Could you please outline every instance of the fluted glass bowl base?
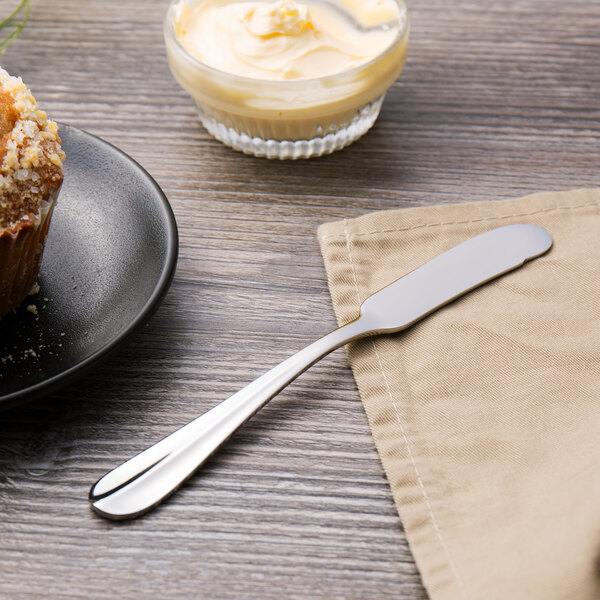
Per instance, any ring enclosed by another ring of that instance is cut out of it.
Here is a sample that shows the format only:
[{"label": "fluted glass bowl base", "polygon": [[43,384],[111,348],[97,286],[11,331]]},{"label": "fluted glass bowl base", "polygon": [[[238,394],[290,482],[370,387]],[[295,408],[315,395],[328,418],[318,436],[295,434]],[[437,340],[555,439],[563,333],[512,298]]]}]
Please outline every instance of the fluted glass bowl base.
[{"label": "fluted glass bowl base", "polygon": [[379,114],[384,97],[383,95],[357,111],[356,116],[347,123],[337,124],[330,124],[326,127],[329,132],[324,135],[310,139],[294,140],[287,140],[267,139],[249,134],[227,126],[213,117],[200,104],[198,107],[200,120],[209,133],[222,143],[246,154],[273,159],[295,159],[316,157],[342,149],[358,139],[372,127]]}]

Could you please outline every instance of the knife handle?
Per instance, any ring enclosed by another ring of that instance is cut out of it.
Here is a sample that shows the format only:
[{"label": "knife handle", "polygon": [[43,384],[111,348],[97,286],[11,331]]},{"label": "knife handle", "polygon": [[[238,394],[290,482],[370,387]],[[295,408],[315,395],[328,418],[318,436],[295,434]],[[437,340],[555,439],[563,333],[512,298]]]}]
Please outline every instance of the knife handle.
[{"label": "knife handle", "polygon": [[243,424],[270,400],[310,366],[335,349],[353,340],[363,336],[368,332],[359,319],[333,331],[292,356],[201,416],[105,475],[91,488],[89,496],[92,508],[104,517],[117,520],[137,517],[152,509],[181,485]]}]

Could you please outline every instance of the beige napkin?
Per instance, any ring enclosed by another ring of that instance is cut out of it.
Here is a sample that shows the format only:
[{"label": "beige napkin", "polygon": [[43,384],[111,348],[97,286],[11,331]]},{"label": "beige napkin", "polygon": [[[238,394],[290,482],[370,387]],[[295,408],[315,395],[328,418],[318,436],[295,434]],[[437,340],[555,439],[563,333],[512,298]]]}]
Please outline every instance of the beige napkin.
[{"label": "beige napkin", "polygon": [[347,350],[372,432],[418,567],[432,600],[583,600],[600,598],[600,190],[581,190],[565,193],[542,193],[511,201],[450,205],[382,212],[321,226],[319,234],[335,311],[340,325],[356,318],[361,301],[384,285],[467,238],[506,223],[537,223],[550,231],[555,244],[548,254],[446,306],[404,333],[365,340],[352,344]]}]

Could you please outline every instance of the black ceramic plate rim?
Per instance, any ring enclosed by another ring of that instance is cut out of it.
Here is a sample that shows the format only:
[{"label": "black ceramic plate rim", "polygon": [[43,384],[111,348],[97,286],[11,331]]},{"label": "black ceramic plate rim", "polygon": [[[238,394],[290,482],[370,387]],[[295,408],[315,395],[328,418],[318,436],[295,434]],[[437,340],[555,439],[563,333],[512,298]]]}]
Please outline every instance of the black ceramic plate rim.
[{"label": "black ceramic plate rim", "polygon": [[57,374],[35,384],[0,397],[0,409],[5,409],[22,402],[28,401],[49,393],[88,371],[93,365],[106,358],[124,342],[132,333],[146,322],[158,307],[168,290],[174,275],[178,254],[178,232],[174,214],[166,196],[154,179],[139,163],[117,147],[99,137],[79,128],[59,122],[59,129],[70,129],[94,139],[98,143],[109,147],[119,154],[147,179],[156,192],[156,198],[160,199],[167,226],[167,240],[168,244],[166,257],[161,273],[151,294],[142,308],[128,326],[117,335],[109,342],[83,359]]}]

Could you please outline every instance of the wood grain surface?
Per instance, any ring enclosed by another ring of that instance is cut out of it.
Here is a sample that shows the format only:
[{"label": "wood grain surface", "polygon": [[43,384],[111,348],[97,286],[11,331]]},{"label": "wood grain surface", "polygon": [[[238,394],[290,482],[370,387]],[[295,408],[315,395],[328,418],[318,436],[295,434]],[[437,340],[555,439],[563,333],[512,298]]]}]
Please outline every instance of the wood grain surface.
[{"label": "wood grain surface", "polygon": [[600,3],[596,0],[422,0],[410,3],[412,31],[406,70],[389,92],[377,125],[361,140],[340,153],[307,162],[272,162],[241,155],[212,140],[199,124],[191,101],[172,79],[164,55],[161,23],[167,0],[33,0],[30,24],[1,61],[11,73],[22,75],[51,117],[97,134],[129,153],[155,177],[171,201],[181,234],[179,265],[170,293],[149,324],[133,336],[128,346],[90,375],[50,397],[0,414],[0,599],[75,598],[331,599],[416,600],[426,598],[373,444],[346,357],[338,351],[307,372],[242,429],[208,465],[165,504],[143,519],[122,523],[107,522],[89,511],[88,486],[105,472],[210,407],[335,325],[316,236],[319,223],[376,210],[440,203],[509,198],[530,192],[598,185],[600,178]]}]

